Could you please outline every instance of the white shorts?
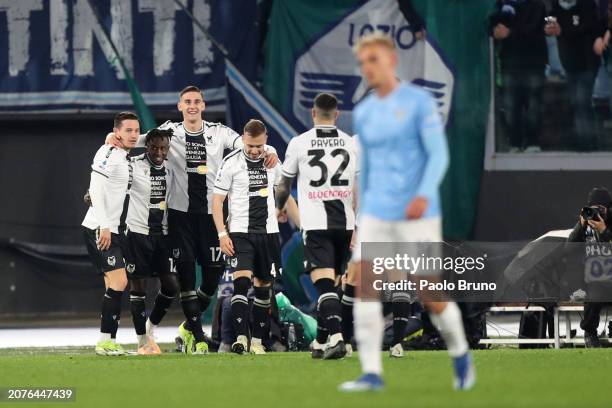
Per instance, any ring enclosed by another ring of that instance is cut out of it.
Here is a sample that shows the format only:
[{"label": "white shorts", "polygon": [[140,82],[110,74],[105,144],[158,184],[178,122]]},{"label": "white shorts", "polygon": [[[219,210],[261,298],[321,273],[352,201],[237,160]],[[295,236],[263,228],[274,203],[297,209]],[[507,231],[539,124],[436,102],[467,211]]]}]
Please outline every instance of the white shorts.
[{"label": "white shorts", "polygon": [[442,242],[442,228],[441,217],[432,217],[414,220],[389,221],[370,216],[365,215],[360,217],[357,230],[355,245],[352,255],[352,261],[357,262],[361,261],[361,245],[365,243],[390,243],[390,245],[385,247],[391,256],[399,251],[402,244],[414,242]]}]

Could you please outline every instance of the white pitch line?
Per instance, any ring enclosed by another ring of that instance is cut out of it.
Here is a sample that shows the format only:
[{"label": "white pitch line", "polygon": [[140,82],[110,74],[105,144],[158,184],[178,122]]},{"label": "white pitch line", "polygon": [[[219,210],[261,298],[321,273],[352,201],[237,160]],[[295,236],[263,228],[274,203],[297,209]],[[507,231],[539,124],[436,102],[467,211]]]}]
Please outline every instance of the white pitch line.
[{"label": "white pitch line", "polygon": [[[86,328],[43,328],[37,329],[33,328],[23,329],[4,329],[0,330],[0,348],[37,347],[59,347],[82,346],[94,346],[98,340],[99,336],[99,330],[93,326]],[[173,343],[178,332],[176,326],[158,327],[155,334],[158,343]],[[136,335],[132,327],[123,327],[118,330],[117,337],[118,342],[122,344],[132,344],[137,342]],[[204,331],[210,335],[211,326],[205,326]]]}]

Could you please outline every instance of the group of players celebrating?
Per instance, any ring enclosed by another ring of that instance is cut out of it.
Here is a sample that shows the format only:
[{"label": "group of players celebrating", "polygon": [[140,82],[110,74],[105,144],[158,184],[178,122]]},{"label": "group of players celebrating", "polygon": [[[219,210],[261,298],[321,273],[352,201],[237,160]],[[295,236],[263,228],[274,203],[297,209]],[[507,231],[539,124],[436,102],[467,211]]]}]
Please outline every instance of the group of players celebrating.
[{"label": "group of players celebrating", "polygon": [[[356,138],[337,129],[338,101],[333,95],[322,93],[314,99],[312,113],[314,128],[290,140],[283,164],[273,148],[267,145],[266,124],[253,118],[245,125],[241,136],[224,125],[202,120],[205,104],[201,90],[191,85],[180,92],[178,106],[183,122],[168,122],[140,136],[138,117],[130,112],[117,113],[112,131],[92,162],[89,195],[91,204],[83,223],[86,245],[97,271],[103,275],[106,289],[102,304],[100,339],[94,351],[101,355],[120,355],[126,353],[115,340],[120,317],[122,294],[129,285],[131,311],[138,340],[138,354],[161,354],[153,334],[178,293],[185,318],[178,331],[183,352],[194,356],[209,353],[201,323],[201,313],[208,309],[227,261],[233,272],[234,293],[231,299],[231,312],[236,340],[230,348],[234,353],[266,354],[262,342],[270,328],[271,287],[275,277],[281,270],[278,219],[287,216],[303,231],[305,267],[319,293],[317,309],[318,335],[312,346],[313,358],[338,359],[351,353],[352,319],[346,317],[354,314],[355,337],[364,374],[359,379],[341,384],[342,391],[376,390],[383,388],[381,355],[383,320],[379,295],[365,286],[368,261],[361,253],[361,243],[373,242],[442,241],[438,189],[449,162],[443,127],[433,100],[426,92],[396,80],[397,57],[394,44],[387,36],[377,33],[363,37],[354,49],[364,77],[373,90],[353,111]],[[475,372],[463,330],[460,313],[455,303],[434,301],[427,293],[418,293],[444,339],[453,362],[456,389],[469,389],[475,383]],[[161,286],[148,319],[145,312],[146,279],[157,276]],[[134,158],[127,155],[133,147],[145,147],[145,153]],[[297,204],[290,194],[293,179],[297,177],[298,197]],[[202,266],[202,284],[196,289],[196,262]],[[246,296],[252,284],[255,290],[252,310]],[[399,342],[391,350],[392,357],[404,355]],[[342,299],[337,288],[345,275]],[[400,304],[406,294],[396,294]]]}]

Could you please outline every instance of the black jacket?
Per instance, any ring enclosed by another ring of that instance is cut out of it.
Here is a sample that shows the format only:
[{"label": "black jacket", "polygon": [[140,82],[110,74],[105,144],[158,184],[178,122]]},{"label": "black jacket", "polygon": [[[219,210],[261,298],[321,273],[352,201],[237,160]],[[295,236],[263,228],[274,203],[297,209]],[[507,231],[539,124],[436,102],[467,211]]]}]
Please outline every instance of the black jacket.
[{"label": "black jacket", "polygon": [[409,23],[413,32],[417,32],[423,30],[425,27],[425,23],[423,19],[415,10],[412,4],[412,0],[398,0],[400,12],[402,13],[404,17]]},{"label": "black jacket", "polygon": [[600,58],[593,52],[593,45],[601,30],[601,20],[600,20],[597,6],[593,0],[578,0],[575,6],[568,10],[563,9],[559,4],[558,0],[554,1],[551,15],[555,16],[562,30],[561,35],[558,39],[559,51],[562,64],[566,71],[570,73],[577,73],[585,71],[596,71],[600,63]]},{"label": "black jacket", "polygon": [[503,70],[508,71],[525,70],[543,72],[547,61],[547,48],[544,30],[546,11],[542,0],[527,0],[514,4],[515,15],[511,16],[501,11],[505,1],[497,0],[497,11],[489,18],[490,33],[492,34],[495,27],[498,23],[506,25],[511,31],[508,38],[496,42]]},{"label": "black jacket", "polygon": [[[586,242],[586,227],[582,226],[580,222],[578,222],[568,237],[567,242]],[[612,241],[612,232],[607,228],[603,233],[599,234],[596,233],[596,242],[608,242]]]}]

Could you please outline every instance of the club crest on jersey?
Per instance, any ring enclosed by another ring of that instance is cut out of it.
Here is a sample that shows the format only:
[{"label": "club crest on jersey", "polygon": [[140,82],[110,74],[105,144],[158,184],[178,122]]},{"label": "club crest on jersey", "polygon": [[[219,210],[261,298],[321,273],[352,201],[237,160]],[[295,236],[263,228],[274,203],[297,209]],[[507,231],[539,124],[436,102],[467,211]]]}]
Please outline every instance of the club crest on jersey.
[{"label": "club crest on jersey", "polygon": [[131,274],[134,273],[135,269],[135,265],[133,264],[129,264],[125,266],[127,267],[126,268],[127,272]]},{"label": "club crest on jersey", "polygon": [[211,135],[207,135],[206,138],[206,143],[209,144],[213,144],[213,136]]},{"label": "club crest on jersey", "polygon": [[112,267],[114,267],[116,264],[116,257],[114,256],[111,256],[107,257],[107,264]]},{"label": "club crest on jersey", "polygon": [[177,259],[180,257],[180,249],[178,248],[174,248],[172,252],[174,258]]},{"label": "club crest on jersey", "polygon": [[231,258],[230,262],[230,266],[233,268],[236,268],[237,266],[237,258]]}]

